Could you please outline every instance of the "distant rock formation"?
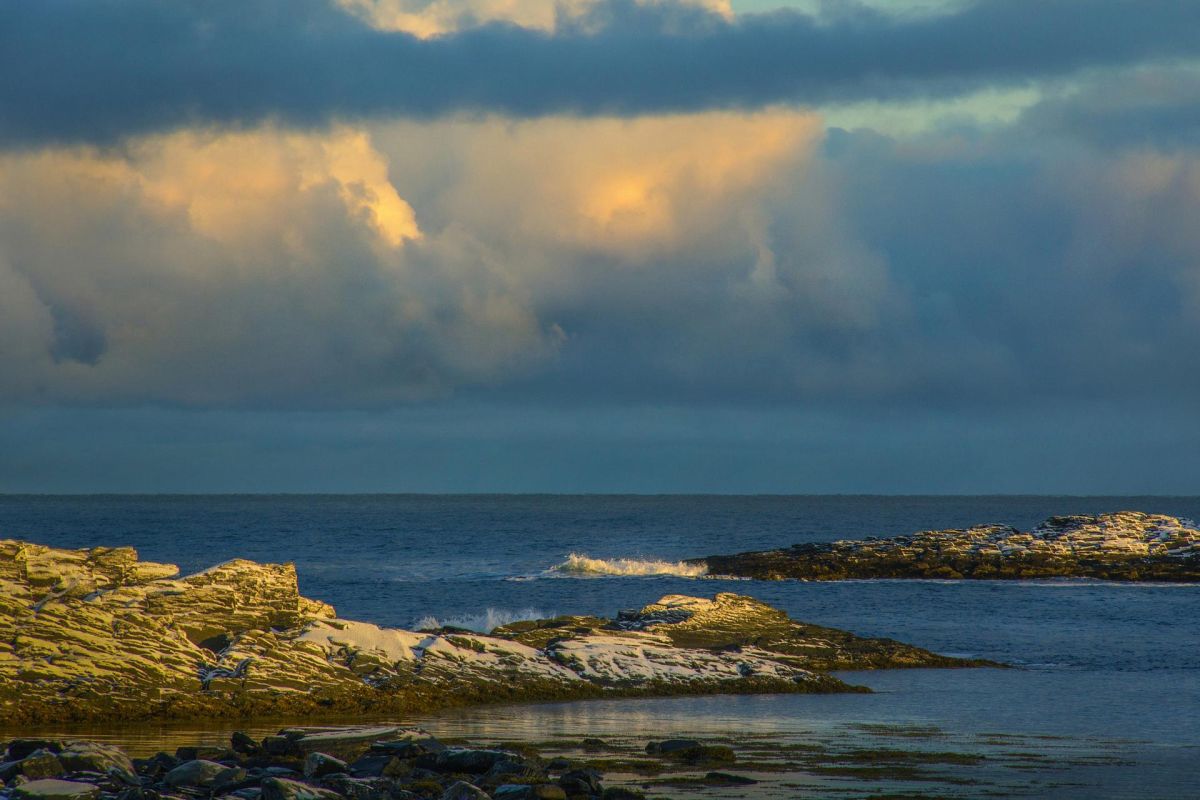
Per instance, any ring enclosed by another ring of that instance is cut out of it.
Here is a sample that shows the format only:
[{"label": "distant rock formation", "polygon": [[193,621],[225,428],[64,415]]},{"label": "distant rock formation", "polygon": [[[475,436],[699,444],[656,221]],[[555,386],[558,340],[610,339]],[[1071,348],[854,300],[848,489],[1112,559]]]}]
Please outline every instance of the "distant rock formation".
[{"label": "distant rock formation", "polygon": [[798,544],[786,549],[714,556],[688,562],[707,566],[709,574],[769,580],[797,579],[818,580],[915,578],[954,579],[1027,579],[1072,577],[1124,581],[1200,582],[1200,531],[1192,521],[1132,511],[1092,516],[1053,516],[1028,533],[1003,525],[979,526],[964,530],[926,531],[903,537]]},{"label": "distant rock formation", "polygon": [[356,711],[410,711],[481,702],[729,692],[820,692],[857,690],[820,670],[904,666],[966,666],[975,663],[942,657],[919,648],[794,622],[781,612],[750,598],[721,593],[713,599],[672,596],[611,621],[585,616],[509,625],[488,636],[452,629],[427,632],[394,629],[337,618],[331,606],[300,596],[294,567],[234,560],[181,579],[175,566],[141,562],[132,548],[55,549],[25,542],[0,540],[0,720],[4,721],[303,714]]}]

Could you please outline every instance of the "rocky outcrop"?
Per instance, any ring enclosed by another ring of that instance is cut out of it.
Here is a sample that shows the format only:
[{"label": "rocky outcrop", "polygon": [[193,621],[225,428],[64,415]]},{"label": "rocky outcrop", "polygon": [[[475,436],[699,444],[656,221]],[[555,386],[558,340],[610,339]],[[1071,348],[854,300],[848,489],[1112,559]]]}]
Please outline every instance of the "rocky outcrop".
[{"label": "rocky outcrop", "polygon": [[707,557],[689,563],[706,564],[709,575],[724,575],[769,580],[791,579],[824,580],[895,578],[978,579],[1024,579],[1072,577],[1125,581],[1200,581],[1200,531],[1193,522],[1169,516],[1132,512],[1097,515],[1052,517],[1028,533],[1002,525],[979,526],[963,530],[926,531],[907,536],[799,544],[786,549]]},{"label": "rocky outcrop", "polygon": [[[591,617],[561,617],[549,620],[517,622],[498,629],[496,633],[535,647],[546,647],[559,654],[559,659],[573,659],[580,670],[591,670],[602,656],[595,654],[599,644],[609,640],[654,647],[668,656],[681,652],[738,653],[745,659],[738,667],[744,671],[755,668],[750,659],[766,661],[771,664],[814,671],[917,667],[998,666],[993,662],[966,660],[941,656],[927,650],[888,639],[858,637],[848,632],[794,621],[786,613],[753,598],[730,593],[720,593],[711,599],[672,594],[640,609],[621,612],[614,621]],[[651,658],[638,658],[627,670],[645,669]]]},{"label": "rocky outcrop", "polygon": [[358,711],[412,711],[465,703],[630,695],[767,691],[814,692],[855,690],[822,671],[837,668],[968,664],[913,647],[793,622],[784,613],[751,599],[725,593],[711,599],[672,596],[612,620],[575,617],[513,625],[486,636],[458,630],[408,631],[337,618],[330,606],[300,596],[293,566],[234,561],[183,578],[173,566],[141,562],[130,548],[55,549],[25,542],[1,541],[0,546],[0,720],[63,720],[288,714]]}]

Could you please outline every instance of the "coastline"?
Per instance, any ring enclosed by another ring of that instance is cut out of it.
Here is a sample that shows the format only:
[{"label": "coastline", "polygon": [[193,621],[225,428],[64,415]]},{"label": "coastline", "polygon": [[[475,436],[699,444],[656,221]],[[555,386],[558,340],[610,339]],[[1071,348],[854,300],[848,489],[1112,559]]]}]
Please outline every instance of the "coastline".
[{"label": "coastline", "polygon": [[[1194,722],[1161,706],[1168,686],[1193,686],[1192,674],[1170,640],[1174,620],[1194,606],[1189,585],[1166,591],[1152,583],[1099,583],[1091,580],[1043,581],[868,580],[843,583],[691,581],[665,577],[552,580],[506,585],[501,576],[527,572],[525,565],[495,571],[477,584],[400,582],[394,586],[330,583],[347,572],[315,572],[327,555],[315,537],[307,551],[278,546],[273,538],[248,539],[228,535],[218,552],[226,556],[244,552],[298,556],[303,586],[359,610],[358,618],[406,621],[435,609],[442,620],[495,602],[500,608],[585,609],[594,614],[621,607],[629,597],[642,604],[662,593],[712,587],[751,593],[799,618],[875,636],[893,634],[944,653],[983,654],[1024,668],[1016,670],[894,670],[833,674],[849,684],[867,684],[882,694],[689,696],[660,700],[641,698],[450,708],[435,714],[397,714],[390,719],[429,728],[442,738],[481,746],[513,737],[533,744],[598,736],[620,744],[626,756],[640,752],[649,738],[682,735],[818,747],[838,758],[851,758],[856,751],[899,750],[916,737],[928,737],[928,746],[969,753],[995,739],[997,751],[976,767],[956,767],[956,778],[994,786],[992,771],[1055,775],[1064,770],[1078,786],[1122,786],[1091,796],[1136,797],[1129,787],[1154,787],[1164,797],[1193,771],[1175,755]],[[213,743],[210,731],[245,728],[263,736],[281,726],[313,721],[302,717],[281,723],[204,720],[103,725],[104,734],[165,742],[187,728],[172,744]],[[154,545],[135,530],[130,538],[164,559],[199,567],[187,541]],[[85,726],[37,725],[6,728],[0,739],[27,731],[90,739]],[[953,784],[926,786],[898,783],[895,791],[911,796],[954,796]],[[683,784],[648,790],[675,798],[712,796],[713,789]],[[1110,645],[1093,639],[1093,630],[1072,620],[1102,619],[1118,633]],[[651,552],[672,561],[687,553],[682,538]],[[528,561],[553,564],[568,547],[556,542]],[[605,554],[646,552],[632,539],[604,546]],[[466,545],[426,550],[474,560],[480,554]],[[1040,765],[1011,763],[1018,741],[1020,751],[1041,753]],[[801,766],[777,780],[807,783],[816,779]],[[1094,762],[1105,753],[1130,765],[1125,769]],[[761,533],[735,540],[752,545],[769,544]],[[747,797],[769,796],[769,776]],[[323,708],[321,719],[346,725],[357,720],[336,717]],[[1153,672],[1129,686],[1128,675]],[[360,558],[361,552],[345,552],[337,558]],[[866,771],[855,786],[873,780]],[[822,780],[850,781],[827,773]]]},{"label": "coastline", "polygon": [[754,693],[864,692],[827,674],[833,669],[984,666],[993,662],[951,658],[888,639],[875,639],[793,621],[783,612],[755,599],[725,592],[708,599],[676,594],[612,618],[573,616],[509,624],[486,635],[453,628],[411,631],[338,618],[330,605],[300,596],[295,567],[234,560],[179,579],[175,566],[141,561],[131,548],[58,549],[12,540],[0,542],[1,659],[0,720],[13,722],[180,718],[318,717],[350,713],[416,713],[442,708],[502,702]]},{"label": "coastline", "polygon": [[[996,732],[965,737],[928,724],[862,722],[823,729],[800,728],[792,733],[721,730],[710,722],[685,735],[661,726],[617,729],[612,723],[593,727],[513,729],[502,719],[482,730],[468,723],[459,729],[445,720],[431,728],[419,722],[330,727],[304,726],[230,728],[223,734],[153,740],[153,746],[125,749],[140,775],[140,791],[172,796],[220,796],[245,800],[267,797],[281,787],[298,795],[359,800],[394,798],[570,798],[671,798],[738,797],[772,800],[802,796],[814,798],[895,796],[906,797],[1043,796],[1049,787],[1057,787],[1054,796],[1082,797],[1070,791],[1081,777],[1120,776],[1124,761],[1105,740],[1077,742],[1063,737]],[[162,786],[168,771],[195,759],[218,766],[192,765],[183,771],[213,778],[226,768],[250,772],[230,786]],[[41,750],[80,741],[65,735],[29,736]],[[108,776],[94,770],[57,777],[96,784]],[[0,788],[0,796],[12,796],[22,780],[9,760],[8,789]],[[113,785],[98,800],[117,798],[129,787]],[[595,772],[587,788],[574,783],[580,771]],[[46,774],[45,758],[32,759],[33,773]],[[460,782],[479,789],[464,795],[447,794],[452,787],[469,792]],[[444,745],[452,757],[439,765],[437,755]],[[288,781],[280,787],[263,785],[268,777]],[[114,741],[98,743],[111,753]]]}]

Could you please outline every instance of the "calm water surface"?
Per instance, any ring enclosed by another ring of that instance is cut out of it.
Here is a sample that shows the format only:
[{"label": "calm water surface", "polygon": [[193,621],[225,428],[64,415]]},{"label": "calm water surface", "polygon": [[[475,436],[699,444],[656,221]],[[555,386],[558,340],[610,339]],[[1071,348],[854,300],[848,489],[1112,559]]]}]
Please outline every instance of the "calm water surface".
[{"label": "calm water surface", "polygon": [[[741,592],[780,606],[797,618],[875,636],[890,636],[946,653],[979,656],[1022,666],[1019,670],[895,671],[844,676],[877,689],[875,695],[712,698],[560,704],[458,712],[419,720],[441,734],[540,740],[596,735],[624,736],[631,745],[664,734],[763,736],[843,747],[892,741],[987,754],[987,766],[969,769],[966,783],[908,786],[904,791],[945,796],[1200,797],[1200,587],[1079,582],[767,582],[651,577],[566,578],[547,571],[575,551],[599,558],[676,559],[816,541],[996,522],[1028,527],[1053,514],[1138,509],[1200,519],[1200,498],[550,497],[318,496],[238,497],[7,497],[0,497],[0,534],[59,546],[134,545],[145,559],[172,562],[189,572],[232,557],[296,562],[304,594],[333,603],[342,616],[405,626],[425,618],[477,624],[488,614],[612,613],[650,602],[667,593]],[[167,741],[226,735],[220,727],[155,726],[107,732],[121,741],[147,750]],[[840,796],[896,788],[846,780],[807,788]],[[1040,755],[1058,768],[1004,761],[1013,754]]]}]

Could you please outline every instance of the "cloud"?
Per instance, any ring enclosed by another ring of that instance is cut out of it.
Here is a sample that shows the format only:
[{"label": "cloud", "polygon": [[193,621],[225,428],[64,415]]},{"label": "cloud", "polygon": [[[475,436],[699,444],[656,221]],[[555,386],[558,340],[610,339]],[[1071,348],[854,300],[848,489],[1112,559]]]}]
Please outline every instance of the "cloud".
[{"label": "cloud", "polygon": [[553,349],[553,341],[480,265],[466,275],[419,275],[407,252],[423,239],[411,209],[387,180],[386,163],[362,132],[342,128],[318,136],[266,129],[220,134],[183,132],[131,142],[122,152],[72,149],[10,154],[0,158],[0,241],[5,242],[6,326],[4,364],[25,379],[4,384],[5,399],[129,402],[152,400],[197,404],[298,402],[307,405],[356,391],[357,402],[375,403],[373,392],[394,401],[435,395],[464,379],[481,379]]},{"label": "cloud", "polygon": [[[396,182],[413,188],[427,214],[436,216],[438,225],[465,228],[496,243],[524,248],[552,263],[569,250],[639,264],[686,249],[725,248],[723,238],[754,223],[747,215],[759,198],[781,190],[780,173],[791,173],[809,159],[824,133],[820,119],[814,114],[781,109],[745,114],[722,112],[642,117],[633,119],[556,117],[523,122],[500,119],[385,124],[375,127],[375,142],[388,155]],[[452,163],[453,174],[430,168],[430,164]]]},{"label": "cloud", "polygon": [[893,279],[911,299],[916,324],[908,334],[921,341],[926,363],[940,359],[954,367],[926,388],[942,385],[942,397],[962,403],[1082,402],[1093,397],[1151,402],[1170,392],[1194,393],[1200,386],[1195,373],[1182,367],[1200,357],[1200,306],[1196,289],[1200,265],[1200,239],[1188,221],[1200,212],[1199,152],[1194,151],[1114,150],[1033,138],[1020,126],[986,133],[951,131],[906,141],[886,139],[867,132],[834,132],[828,149],[848,198],[844,210],[862,241],[886,256]]},{"label": "cloud", "polygon": [[1114,148],[1143,147],[1177,150],[1200,147],[1200,65],[1191,62],[1119,71],[1100,71],[1046,96],[1023,112],[1019,125],[1032,136],[1052,136],[1075,142]]},{"label": "cloud", "polygon": [[0,359],[0,400],[10,405],[163,403],[205,408],[297,409],[384,408],[457,396],[501,403],[673,404],[879,408],[997,408],[1080,402],[1098,395],[1134,402],[1200,390],[1200,378],[1182,366],[1200,357],[1200,155],[1193,150],[1065,146],[1059,136],[1039,138],[1021,121],[1003,128],[933,130],[897,140],[869,131],[826,130],[814,114],[770,107],[762,112],[520,120],[496,117],[390,121],[305,134],[271,125],[245,130],[191,130],[131,139],[119,148],[61,147],[0,155]]},{"label": "cloud", "polygon": [[[497,22],[506,23],[524,28],[552,32],[561,28],[570,29],[585,25],[600,5],[599,0],[447,0],[336,0],[338,5],[379,30],[407,33],[423,39],[444,35]],[[669,2],[703,9],[727,19],[734,17],[729,0],[665,0]],[[637,0],[644,5],[654,5],[660,0]]]},{"label": "cloud", "polygon": [[194,128],[130,137],[110,146],[62,145],[0,152],[0,370],[0,399],[9,404],[175,404],[207,408],[382,408],[461,395],[504,403],[632,403],[975,408],[1076,402],[1100,394],[1137,402],[1160,392],[1194,393],[1200,380],[1186,365],[1200,356],[1200,154],[1181,137],[1130,138],[1077,124],[1077,109],[1112,108],[1120,131],[1146,107],[1187,106],[1189,66],[1176,64],[1123,74],[1104,96],[1102,69],[1047,97],[1009,124],[935,126],[895,139],[868,129],[827,131],[818,115],[788,106],[622,117],[456,115],[296,129],[272,121],[257,126]]},{"label": "cloud", "polygon": [[488,24],[424,39],[402,32],[382,31],[335,5],[317,0],[158,3],[151,0],[76,0],[59,3],[15,2],[0,6],[0,139],[24,147],[51,141],[113,143],[126,136],[194,124],[257,125],[270,118],[294,126],[320,126],[336,120],[492,112],[519,116],[560,114],[627,115],[800,103],[949,95],[996,85],[1016,85],[1091,68],[1197,55],[1200,6],[1189,0],[1164,0],[1150,4],[1133,0],[979,0],[952,12],[929,15],[889,15],[854,4],[826,17],[786,11],[733,17],[684,3],[599,0],[580,15],[557,16],[553,31],[519,13],[483,13],[483,18],[518,22]]},{"label": "cloud", "polygon": [[[753,303],[786,304],[791,268],[772,264],[769,280],[756,272],[771,256],[770,211],[816,148],[821,124],[813,115],[779,110],[747,115],[716,113],[637,119],[551,119],[515,124],[499,119],[390,124],[372,132],[344,127],[308,135],[271,126],[236,132],[184,131],[132,140],[120,149],[60,148],[0,155],[0,240],[5,243],[12,340],[20,343],[0,361],[28,378],[3,387],[8,402],[177,403],[196,406],[369,407],[437,397],[459,388],[504,383],[551,364],[571,336],[638,295],[643,306],[669,300],[683,282],[718,281],[705,301],[719,315],[738,305],[737,291],[759,292]],[[682,304],[663,313],[670,335],[710,336]],[[592,306],[606,294],[614,309]]]}]

